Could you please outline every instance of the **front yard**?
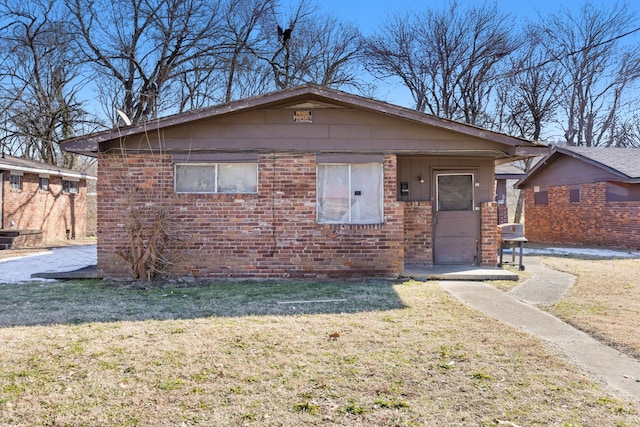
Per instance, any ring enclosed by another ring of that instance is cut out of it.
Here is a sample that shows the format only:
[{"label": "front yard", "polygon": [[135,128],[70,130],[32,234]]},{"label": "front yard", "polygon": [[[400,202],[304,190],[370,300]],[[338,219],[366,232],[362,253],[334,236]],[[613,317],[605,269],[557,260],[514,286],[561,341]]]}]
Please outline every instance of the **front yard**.
[{"label": "front yard", "polygon": [[557,270],[571,273],[577,276],[576,284],[560,302],[548,307],[542,307],[547,311],[595,337],[602,342],[606,343],[631,356],[640,359],[640,335],[638,331],[640,324],[640,259],[618,259],[614,260],[596,259],[589,260],[563,257],[544,257],[544,263]]},{"label": "front yard", "polygon": [[531,336],[472,311],[449,296],[436,283],[375,281],[318,283],[284,282],[170,283],[157,287],[94,282],[0,285],[0,418],[0,425],[121,425],[125,426],[206,425],[279,425],[420,426],[426,425],[489,426],[630,426],[640,424],[639,406],[592,381],[577,368],[568,364]]}]

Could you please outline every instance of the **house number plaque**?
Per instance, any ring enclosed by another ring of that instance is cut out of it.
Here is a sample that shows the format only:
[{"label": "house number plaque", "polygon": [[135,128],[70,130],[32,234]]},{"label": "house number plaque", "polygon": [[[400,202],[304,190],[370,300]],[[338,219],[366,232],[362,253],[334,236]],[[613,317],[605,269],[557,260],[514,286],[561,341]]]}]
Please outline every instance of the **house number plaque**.
[{"label": "house number plaque", "polygon": [[300,111],[297,110],[293,112],[293,122],[296,123],[312,123],[312,110],[308,110]]}]

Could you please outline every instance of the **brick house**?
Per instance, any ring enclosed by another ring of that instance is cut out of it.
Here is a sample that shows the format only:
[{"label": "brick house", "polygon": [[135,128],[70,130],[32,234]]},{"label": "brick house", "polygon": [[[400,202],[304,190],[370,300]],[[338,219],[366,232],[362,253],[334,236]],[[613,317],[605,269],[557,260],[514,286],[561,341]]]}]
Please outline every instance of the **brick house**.
[{"label": "brick house", "polygon": [[498,224],[510,223],[509,214],[509,206],[511,205],[515,211],[515,206],[517,203],[517,194],[513,194],[509,195],[509,189],[511,184],[513,184],[526,176],[526,173],[519,167],[514,164],[513,163],[496,165],[495,171],[496,185],[496,197],[495,199],[498,205]]},{"label": "brick house", "polygon": [[640,249],[640,149],[630,148],[556,147],[530,171],[526,178],[519,181],[516,185],[525,192],[526,235],[529,241],[545,243],[598,246],[616,248]]},{"label": "brick house", "polygon": [[407,264],[447,263],[497,265],[497,204],[494,199],[494,164],[535,154],[542,147],[534,143],[312,84],[291,89],[68,140],[62,144],[65,151],[98,156],[98,268],[103,277],[126,277],[127,265],[117,253],[127,246],[128,234],[125,218],[133,202],[163,210],[169,218],[170,236],[165,246],[172,259],[169,275],[193,274],[197,277],[301,277],[398,276]]},{"label": "brick house", "polygon": [[71,170],[20,158],[4,155],[0,159],[0,249],[34,246],[44,242],[85,237],[87,228],[87,180],[96,180],[94,177]]}]

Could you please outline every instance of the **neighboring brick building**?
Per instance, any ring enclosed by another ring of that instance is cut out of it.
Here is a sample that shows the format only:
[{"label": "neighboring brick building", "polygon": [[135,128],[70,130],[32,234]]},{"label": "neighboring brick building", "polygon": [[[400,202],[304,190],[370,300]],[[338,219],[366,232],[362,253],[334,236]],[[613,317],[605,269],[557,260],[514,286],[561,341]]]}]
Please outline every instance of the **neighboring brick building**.
[{"label": "neighboring brick building", "polygon": [[121,254],[126,254],[131,240],[131,218],[135,216],[150,225],[160,212],[167,221],[165,255],[169,260],[168,275],[192,274],[197,277],[295,277],[398,276],[407,264],[459,263],[497,265],[497,211],[494,199],[494,162],[532,154],[541,148],[537,144],[316,85],[305,86],[68,140],[61,145],[65,151],[98,156],[98,271],[105,277],[125,277],[131,274]]},{"label": "neighboring brick building", "polygon": [[537,164],[517,186],[525,191],[525,234],[530,242],[624,248],[640,250],[640,148],[555,147],[549,155]]},{"label": "neighboring brick building", "polygon": [[509,207],[515,210],[517,205],[518,194],[510,188],[510,185],[514,184],[519,180],[525,177],[526,173],[516,165],[510,163],[497,165],[495,170],[496,184],[496,201],[498,205],[498,224],[510,223],[510,218]]},{"label": "neighboring brick building", "polygon": [[0,249],[26,247],[49,241],[80,238],[85,237],[87,228],[87,181],[96,179],[78,172],[33,161],[4,155],[0,160]]}]

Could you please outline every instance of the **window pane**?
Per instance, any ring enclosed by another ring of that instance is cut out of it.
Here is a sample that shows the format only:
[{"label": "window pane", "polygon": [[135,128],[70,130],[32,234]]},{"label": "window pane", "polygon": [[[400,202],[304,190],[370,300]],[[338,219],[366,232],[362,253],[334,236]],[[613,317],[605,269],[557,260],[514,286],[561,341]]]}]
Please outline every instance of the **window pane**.
[{"label": "window pane", "polygon": [[10,184],[11,188],[17,190],[21,190],[22,188],[22,176],[18,175],[10,175]]},{"label": "window pane", "polygon": [[176,192],[181,193],[213,193],[216,191],[215,180],[215,164],[208,165],[176,165],[175,174],[175,184]]},{"label": "window pane", "polygon": [[469,211],[473,210],[473,175],[469,174],[462,175],[437,175],[438,194],[438,211]]},{"label": "window pane", "polygon": [[218,192],[223,193],[257,193],[257,164],[230,163],[226,164],[218,164]]},{"label": "window pane", "polygon": [[78,193],[78,182],[76,181],[63,180],[62,182],[63,186],[63,192],[68,193]]},{"label": "window pane", "polygon": [[317,198],[318,222],[325,223],[349,223],[349,164],[323,164],[318,166],[317,187]]},{"label": "window pane", "polygon": [[351,164],[351,222],[357,224],[374,224],[383,222],[382,205],[382,166],[378,163],[372,164]]}]

